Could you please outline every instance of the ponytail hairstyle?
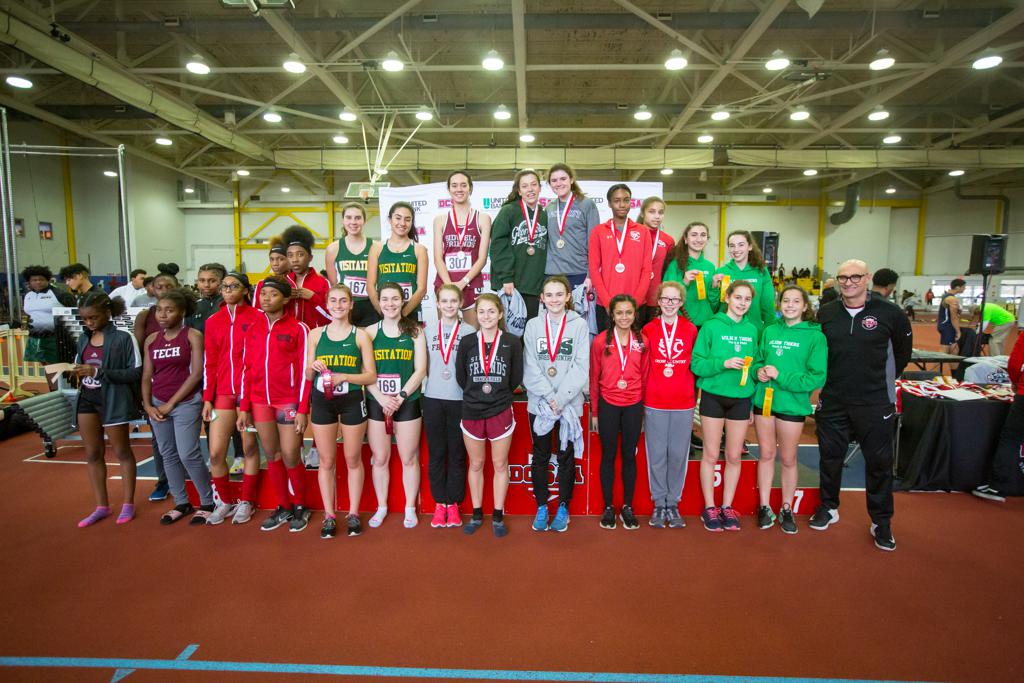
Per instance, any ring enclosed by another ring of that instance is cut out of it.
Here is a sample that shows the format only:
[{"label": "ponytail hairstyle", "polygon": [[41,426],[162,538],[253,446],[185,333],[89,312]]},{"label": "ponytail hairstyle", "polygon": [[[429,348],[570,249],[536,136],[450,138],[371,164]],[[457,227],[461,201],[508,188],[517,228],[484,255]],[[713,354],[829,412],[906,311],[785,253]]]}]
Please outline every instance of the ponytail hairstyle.
[{"label": "ponytail hairstyle", "polygon": [[170,262],[172,263],[160,263],[157,267],[158,273],[157,278],[161,275],[168,275],[175,279],[177,283],[176,275],[180,272],[180,268],[176,263]]},{"label": "ponytail hairstyle", "polygon": [[747,241],[751,248],[748,258],[748,262],[752,268],[759,270],[764,269],[765,264],[761,250],[754,241],[751,232],[744,230],[734,230],[728,234],[726,242],[733,236],[741,236]]},{"label": "ponytail hairstyle", "polygon": [[418,243],[418,230],[415,223],[415,218],[416,214],[415,209],[409,202],[403,201],[398,201],[391,206],[388,212],[389,221],[397,209],[403,208],[408,210],[412,218],[408,236],[414,243]]},{"label": "ponytail hairstyle", "polygon": [[183,312],[183,319],[187,318],[195,313],[196,307],[196,300],[191,291],[184,288],[175,288],[161,295],[157,301],[170,301]]},{"label": "ponytail hairstyle", "polygon": [[793,291],[799,292],[805,306],[804,310],[801,317],[801,321],[806,322],[815,322],[816,318],[811,303],[810,298],[806,290],[797,285],[788,285],[782,289],[779,295],[779,305],[781,308],[781,301],[786,292]]},{"label": "ponytail hairstyle", "polygon": [[646,226],[645,219],[644,219],[647,208],[651,205],[657,203],[661,204],[665,208],[667,209],[667,204],[661,197],[655,196],[651,196],[644,199],[641,205],[639,217],[640,217],[640,223]]},{"label": "ponytail hairstyle", "polygon": [[514,203],[521,200],[521,195],[519,189],[519,184],[522,178],[529,175],[532,175],[537,178],[538,184],[542,183],[541,174],[537,171],[530,168],[519,170],[515,175],[512,184],[512,190],[505,200],[504,204]]},{"label": "ponytail hairstyle", "polygon": [[558,171],[563,171],[570,177],[571,183],[571,191],[576,200],[583,200],[585,196],[576,179],[576,174],[573,168],[567,164],[563,163],[556,163],[551,166],[547,172],[548,181],[550,184],[550,178],[552,174]]},{"label": "ponytail hairstyle", "polygon": [[617,305],[624,302],[630,304],[634,312],[634,320],[630,330],[637,335],[638,339],[640,335],[637,303],[631,295],[622,293],[614,296],[610,301],[608,307],[608,318],[614,322],[606,330],[604,355],[610,355],[610,348],[615,334],[614,311]]},{"label": "ponytail hairstyle", "polygon": [[107,293],[97,288],[93,288],[84,296],[78,307],[79,309],[86,308],[96,308],[107,311],[111,318],[125,314],[126,309],[126,305],[123,300],[119,297],[111,299]]},{"label": "ponytail hairstyle", "polygon": [[495,305],[499,313],[499,317],[497,327],[501,332],[506,332],[504,307],[498,295],[493,292],[484,292],[477,297],[474,306],[474,312],[478,311],[478,307],[482,301],[486,301]]},{"label": "ponytail hairstyle", "polygon": [[291,246],[299,246],[305,249],[312,257],[315,238],[309,229],[299,225],[293,225],[285,229],[286,230],[280,236],[286,251]]},{"label": "ponytail hairstyle", "polygon": [[[398,321],[399,333],[416,339],[420,332],[420,327],[419,322],[408,316],[401,314]],[[403,306],[407,301],[404,290],[398,282],[383,282],[378,288],[378,295],[386,289],[392,289],[398,292],[401,298]]]},{"label": "ponytail hairstyle", "polygon": [[693,221],[684,228],[681,238],[677,243],[674,249],[674,259],[678,268],[681,272],[685,272],[688,263],[689,253],[686,242],[689,232],[696,227],[702,227],[707,231],[710,239],[710,231],[707,225],[700,221]]},{"label": "ponytail hairstyle", "polygon": [[[456,285],[452,283],[446,283],[438,287],[435,293],[436,298],[439,302],[441,292],[446,291],[454,293],[458,297],[459,303],[459,312],[457,312],[457,317],[461,318],[460,312],[464,301],[464,295],[462,290]],[[440,320],[440,313],[438,313],[439,317]]]},{"label": "ponytail hairstyle", "polygon": [[562,274],[548,276],[543,282],[541,292],[550,283],[558,284],[563,286],[568,296],[568,299],[566,305],[566,312],[572,311],[575,312],[573,304],[572,289],[566,276]]},{"label": "ponytail hairstyle", "polygon": [[354,298],[351,289],[346,285],[341,282],[330,287],[327,296],[329,298],[331,291],[338,291],[347,295],[350,301],[350,307],[345,322],[352,324],[352,304],[354,304]]}]

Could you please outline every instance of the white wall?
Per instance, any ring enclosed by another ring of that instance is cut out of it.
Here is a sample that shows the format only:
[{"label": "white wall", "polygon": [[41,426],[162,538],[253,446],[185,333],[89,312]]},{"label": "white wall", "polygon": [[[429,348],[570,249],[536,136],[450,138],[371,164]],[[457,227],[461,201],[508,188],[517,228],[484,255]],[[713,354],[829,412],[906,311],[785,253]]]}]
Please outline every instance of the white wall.
[{"label": "white wall", "polygon": [[176,262],[185,273],[190,254],[185,239],[185,222],[183,213],[177,206],[178,197],[177,184],[180,176],[173,171],[141,159],[127,157],[127,188],[131,259],[133,266],[144,268],[153,274],[159,262]]},{"label": "white wall", "polygon": [[[785,207],[775,206],[767,206],[733,205],[726,208],[726,222],[727,234],[734,230],[763,231],[779,232],[779,262],[790,270],[794,267],[801,268],[813,268],[816,263],[818,207],[796,206]],[[726,253],[726,261],[730,257]]]}]

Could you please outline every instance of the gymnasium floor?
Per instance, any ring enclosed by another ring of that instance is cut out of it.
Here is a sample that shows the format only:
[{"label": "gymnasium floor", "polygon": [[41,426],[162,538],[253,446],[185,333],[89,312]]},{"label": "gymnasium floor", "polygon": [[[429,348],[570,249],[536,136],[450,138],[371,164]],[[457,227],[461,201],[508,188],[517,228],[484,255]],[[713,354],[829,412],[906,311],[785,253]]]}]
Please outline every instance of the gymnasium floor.
[{"label": "gymnasium floor", "polygon": [[[636,532],[600,530],[595,518],[575,517],[567,534],[531,534],[527,517],[510,518],[511,536],[499,541],[485,528],[472,538],[455,529],[402,528],[399,514],[358,538],[318,539],[315,522],[302,534],[261,533],[254,527],[162,527],[156,522],[167,505],[144,502],[150,484],[140,483],[137,520],[120,528],[110,520],[83,531],[74,524],[91,507],[78,449],[64,449],[56,462],[24,462],[41,450],[37,436],[27,434],[4,442],[0,470],[3,483],[0,612],[0,681],[290,681],[334,674],[343,680],[784,681],[807,679],[996,682],[1024,679],[1024,663],[1019,654],[1024,595],[1019,588],[1019,569],[1024,563],[1024,501],[991,504],[964,494],[897,494],[894,528],[899,550],[881,553],[871,543],[862,493],[844,493],[841,522],[824,533],[808,530],[803,516],[796,537],[746,526],[739,534],[708,534],[691,517],[685,530]],[[140,461],[149,457],[148,448],[135,448]]]}]

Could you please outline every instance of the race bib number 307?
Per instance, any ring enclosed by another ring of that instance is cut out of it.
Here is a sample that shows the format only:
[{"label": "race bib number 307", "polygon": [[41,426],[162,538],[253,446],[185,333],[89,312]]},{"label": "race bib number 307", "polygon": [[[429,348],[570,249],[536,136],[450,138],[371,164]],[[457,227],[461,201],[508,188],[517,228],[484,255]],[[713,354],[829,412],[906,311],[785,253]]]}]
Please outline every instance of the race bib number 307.
[{"label": "race bib number 307", "polygon": [[445,253],[445,265],[448,271],[463,272],[468,271],[472,264],[471,255],[469,252],[460,251]]}]

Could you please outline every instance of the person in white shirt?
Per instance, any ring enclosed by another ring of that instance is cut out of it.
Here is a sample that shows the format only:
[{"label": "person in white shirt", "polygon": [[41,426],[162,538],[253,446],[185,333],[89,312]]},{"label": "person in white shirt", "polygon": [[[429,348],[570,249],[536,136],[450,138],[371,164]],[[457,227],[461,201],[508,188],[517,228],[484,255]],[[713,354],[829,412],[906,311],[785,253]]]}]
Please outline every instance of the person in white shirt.
[{"label": "person in white shirt", "polygon": [[110,298],[120,298],[125,302],[127,306],[131,306],[136,298],[145,293],[144,281],[147,275],[147,271],[143,269],[133,269],[130,274],[128,283],[113,290],[110,294]]},{"label": "person in white shirt", "polygon": [[[29,317],[29,336],[24,353],[24,360],[50,364],[60,361],[58,350],[53,310],[57,307],[70,307],[76,305],[71,295],[58,292],[51,286],[52,272],[47,266],[32,265],[25,268],[21,274],[28,286],[23,305],[23,313]],[[55,378],[48,377],[48,383],[53,391]]]}]

